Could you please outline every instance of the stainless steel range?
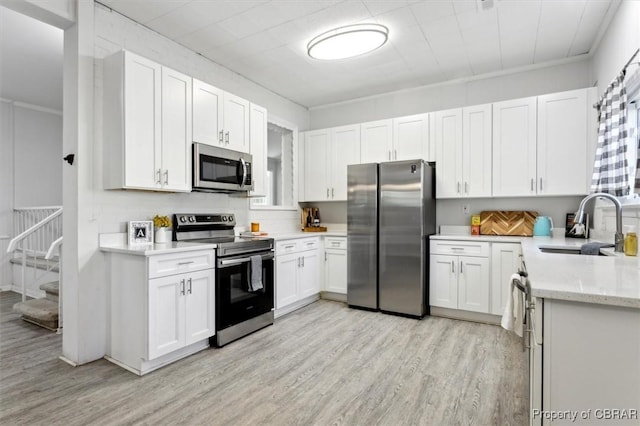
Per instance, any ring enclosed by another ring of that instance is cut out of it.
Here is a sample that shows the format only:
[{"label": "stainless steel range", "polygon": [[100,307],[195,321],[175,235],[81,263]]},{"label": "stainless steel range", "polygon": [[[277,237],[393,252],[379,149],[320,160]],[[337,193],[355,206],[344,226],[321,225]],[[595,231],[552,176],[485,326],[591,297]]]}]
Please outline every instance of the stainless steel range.
[{"label": "stainless steel range", "polygon": [[234,214],[174,214],[173,219],[173,240],[216,244],[216,335],[210,339],[210,344],[220,347],[237,339],[273,323],[274,295],[274,244],[272,238],[247,238],[234,236],[235,218]]}]

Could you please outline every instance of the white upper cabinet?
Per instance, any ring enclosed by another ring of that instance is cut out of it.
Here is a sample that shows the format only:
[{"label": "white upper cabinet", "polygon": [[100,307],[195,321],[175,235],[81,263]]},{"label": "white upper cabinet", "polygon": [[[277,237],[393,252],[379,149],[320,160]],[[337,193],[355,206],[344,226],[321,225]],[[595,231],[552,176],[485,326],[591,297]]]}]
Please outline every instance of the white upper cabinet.
[{"label": "white upper cabinet", "polygon": [[435,112],[436,165],[436,198],[454,198],[461,197],[463,193],[462,152],[463,148],[462,127],[462,108]]},{"label": "white upper cabinet", "polygon": [[242,152],[249,152],[249,127],[250,103],[243,99],[225,91],[223,99],[224,103],[224,138],[225,148]]},{"label": "white upper cabinet", "polygon": [[308,201],[317,201],[328,200],[330,195],[329,156],[331,145],[331,133],[330,129],[325,129],[306,132],[304,140],[304,155],[305,159],[304,164],[304,199]]},{"label": "white upper cabinet", "polygon": [[435,156],[433,152],[429,138],[429,113],[420,114],[402,117],[393,119],[393,139],[394,143],[393,152],[393,160],[406,160],[423,159],[427,161],[435,161]]},{"label": "white upper cabinet", "polygon": [[492,193],[492,105],[487,104],[463,108],[462,113],[463,117],[462,134],[462,195],[466,197],[490,197]]},{"label": "white upper cabinet", "polygon": [[162,188],[180,191],[191,191],[191,172],[192,114],[192,81],[190,77],[163,66],[162,71]]},{"label": "white upper cabinet", "polygon": [[522,98],[493,104],[493,196],[523,196],[536,194],[536,113],[537,97]]},{"label": "white upper cabinet", "polygon": [[434,161],[430,148],[429,139],[429,113],[364,123],[361,124],[361,163],[369,163],[402,160],[424,159],[428,161]]},{"label": "white upper cabinet", "polygon": [[223,126],[223,111],[222,102],[224,91],[201,81],[194,79],[193,82],[193,141],[209,145],[218,146],[222,146],[223,138],[222,128]]},{"label": "white upper cabinet", "polygon": [[250,108],[250,149],[252,157],[252,172],[253,190],[250,195],[261,196],[266,196],[267,168],[267,145],[268,141],[267,136],[267,110],[260,106],[251,103]]},{"label": "white upper cabinet", "polygon": [[127,51],[121,51],[105,59],[104,64],[104,188],[109,189],[142,189],[163,191],[186,192],[191,191],[191,166],[190,157],[192,120],[191,111],[192,97],[191,78]]},{"label": "white upper cabinet", "polygon": [[583,89],[546,95],[538,97],[537,165],[537,194],[542,195],[582,195],[588,193],[587,182],[587,133],[590,128],[588,121],[592,107],[587,101],[587,89]]},{"label": "white upper cabinet", "polygon": [[329,174],[331,183],[330,200],[334,201],[338,200],[347,201],[347,166],[351,164],[360,164],[360,125],[351,125],[349,126],[336,127],[331,130],[331,155],[330,170]]},{"label": "white upper cabinet", "polygon": [[310,131],[305,133],[304,142],[304,201],[347,201],[347,165],[360,163],[360,125],[350,125],[326,129]]},{"label": "white upper cabinet", "polygon": [[387,119],[360,124],[361,140],[361,159],[362,163],[376,163],[388,161],[392,159],[393,145],[393,123],[391,119]]},{"label": "white upper cabinet", "polygon": [[221,147],[242,152],[250,152],[250,117],[250,102],[246,100],[201,81],[194,80],[193,93],[193,141]]}]

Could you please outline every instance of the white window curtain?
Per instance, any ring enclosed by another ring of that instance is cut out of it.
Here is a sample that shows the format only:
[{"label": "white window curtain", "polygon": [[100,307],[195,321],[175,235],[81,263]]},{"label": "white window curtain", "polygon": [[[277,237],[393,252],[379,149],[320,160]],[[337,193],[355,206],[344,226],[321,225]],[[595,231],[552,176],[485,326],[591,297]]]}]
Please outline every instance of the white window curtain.
[{"label": "white window curtain", "polygon": [[627,98],[624,82],[625,75],[624,70],[609,86],[598,104],[599,125],[598,130],[598,140],[591,186],[591,192],[604,192],[616,196],[624,196],[629,195],[630,189],[627,155],[627,130],[626,126],[627,114],[626,102]]}]

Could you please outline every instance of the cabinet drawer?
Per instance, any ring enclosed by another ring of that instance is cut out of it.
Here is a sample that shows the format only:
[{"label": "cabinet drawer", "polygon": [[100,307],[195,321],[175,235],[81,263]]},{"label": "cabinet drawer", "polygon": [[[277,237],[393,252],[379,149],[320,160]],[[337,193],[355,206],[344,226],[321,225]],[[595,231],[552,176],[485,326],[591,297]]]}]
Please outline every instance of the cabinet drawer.
[{"label": "cabinet drawer", "polygon": [[347,248],[347,241],[346,237],[325,237],[324,240],[324,245],[325,249],[341,249],[346,250]]},{"label": "cabinet drawer", "polygon": [[186,272],[211,268],[215,267],[215,252],[212,250],[206,250],[173,254],[158,255],[149,257],[149,279],[158,277],[176,274]]},{"label": "cabinet drawer", "polygon": [[458,255],[488,257],[490,252],[490,246],[488,242],[458,241],[436,240],[432,240],[430,243],[430,254]]},{"label": "cabinet drawer", "polygon": [[279,255],[304,251],[307,250],[317,249],[319,246],[319,238],[315,237],[311,238],[307,238],[288,240],[281,241],[276,244],[276,255]]}]

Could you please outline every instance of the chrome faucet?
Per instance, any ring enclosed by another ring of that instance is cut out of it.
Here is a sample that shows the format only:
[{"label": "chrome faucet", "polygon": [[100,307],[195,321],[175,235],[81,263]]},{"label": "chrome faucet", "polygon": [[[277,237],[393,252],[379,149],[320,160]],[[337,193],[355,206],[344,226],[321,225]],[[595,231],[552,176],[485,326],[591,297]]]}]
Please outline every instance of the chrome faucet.
[{"label": "chrome faucet", "polygon": [[622,203],[615,197],[606,193],[594,193],[586,196],[580,203],[578,211],[576,214],[576,223],[583,223],[584,219],[584,210],[586,205],[591,199],[598,198],[604,198],[608,199],[614,203],[616,210],[616,222],[615,245],[615,252],[624,252],[623,242],[624,238],[622,231]]}]

